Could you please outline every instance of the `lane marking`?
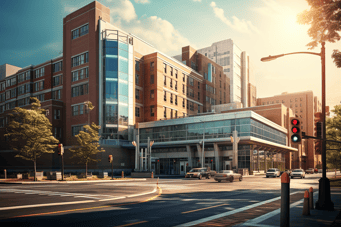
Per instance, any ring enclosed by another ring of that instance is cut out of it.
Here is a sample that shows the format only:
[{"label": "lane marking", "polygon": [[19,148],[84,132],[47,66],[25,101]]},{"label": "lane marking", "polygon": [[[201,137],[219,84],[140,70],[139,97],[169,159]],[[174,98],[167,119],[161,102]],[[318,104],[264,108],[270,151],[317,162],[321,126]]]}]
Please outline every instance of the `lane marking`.
[{"label": "lane marking", "polygon": [[[191,226],[206,222],[231,215],[237,213],[253,208],[261,205],[275,201],[281,199],[281,196],[261,202],[250,205],[230,211],[226,212],[216,215],[204,218],[194,221],[178,225],[175,227]],[[291,195],[299,193],[299,191],[289,194]]]},{"label": "lane marking", "polygon": [[[241,225],[248,226],[250,224],[258,224],[269,218],[274,216],[280,213],[280,208],[265,214],[261,216],[254,219],[249,220],[246,222]],[[304,199],[302,199],[294,203],[290,204],[290,208],[296,207],[302,203],[303,203]],[[317,197],[318,192],[319,191],[317,191],[313,193],[314,198],[316,195]]]},{"label": "lane marking", "polygon": [[[147,200],[133,203],[124,204],[120,204],[103,206],[86,208],[81,208],[77,209],[67,210],[57,211],[44,213],[32,214],[17,216],[4,218],[0,218],[0,220],[17,218],[28,217],[45,215],[52,214],[63,213],[79,211],[86,210],[94,209],[98,209],[105,208],[122,206],[129,205],[137,204],[147,202],[153,199],[154,199],[162,194],[162,189],[159,187],[158,186],[159,191],[158,195],[155,196],[148,199]],[[124,198],[126,197],[121,197]]]},{"label": "lane marking", "polygon": [[181,213],[184,214],[194,212],[208,209],[221,206],[228,205],[230,204],[219,204],[219,205],[208,207],[203,208],[189,211],[183,212]]},{"label": "lane marking", "polygon": [[149,221],[139,221],[141,222],[137,222],[123,225],[117,226],[115,227],[123,227],[135,225],[148,222]]}]

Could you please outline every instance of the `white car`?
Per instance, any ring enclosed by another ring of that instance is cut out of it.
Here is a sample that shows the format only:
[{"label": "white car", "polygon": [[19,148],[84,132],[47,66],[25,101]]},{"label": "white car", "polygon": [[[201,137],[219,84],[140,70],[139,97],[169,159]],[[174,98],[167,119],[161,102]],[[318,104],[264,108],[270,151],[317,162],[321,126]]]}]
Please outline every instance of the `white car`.
[{"label": "white car", "polygon": [[279,177],[281,174],[279,169],[275,168],[270,168],[266,173],[266,178],[271,177]]},{"label": "white car", "polygon": [[302,179],[303,178],[305,178],[305,171],[302,169],[294,169],[291,174],[291,178],[298,177]]}]

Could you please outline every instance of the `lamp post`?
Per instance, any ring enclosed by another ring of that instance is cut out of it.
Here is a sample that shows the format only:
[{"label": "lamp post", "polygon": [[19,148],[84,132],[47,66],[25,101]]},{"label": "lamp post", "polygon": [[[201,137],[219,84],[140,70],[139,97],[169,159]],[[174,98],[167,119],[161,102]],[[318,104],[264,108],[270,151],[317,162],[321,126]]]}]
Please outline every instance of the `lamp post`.
[{"label": "lamp post", "polygon": [[322,45],[321,49],[321,53],[309,52],[295,52],[284,54],[272,56],[261,58],[263,62],[274,60],[281,57],[288,55],[297,54],[308,54],[317,55],[321,57],[322,72],[322,118],[323,126],[322,147],[322,158],[323,172],[322,177],[319,181],[319,197],[316,203],[316,209],[325,210],[334,210],[334,205],[331,200],[330,187],[330,182],[326,175],[326,118],[326,108],[325,85],[325,43],[324,41],[320,43]]}]

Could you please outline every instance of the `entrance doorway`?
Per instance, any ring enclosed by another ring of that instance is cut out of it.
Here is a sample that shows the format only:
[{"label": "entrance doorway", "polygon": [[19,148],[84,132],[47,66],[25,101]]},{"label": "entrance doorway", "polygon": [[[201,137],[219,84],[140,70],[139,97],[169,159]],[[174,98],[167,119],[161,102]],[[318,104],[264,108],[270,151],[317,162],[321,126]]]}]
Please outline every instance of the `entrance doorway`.
[{"label": "entrance doorway", "polygon": [[224,164],[223,169],[226,170],[231,170],[231,161],[224,161]]},{"label": "entrance doorway", "polygon": [[180,161],[180,175],[185,175],[186,173],[186,161]]}]

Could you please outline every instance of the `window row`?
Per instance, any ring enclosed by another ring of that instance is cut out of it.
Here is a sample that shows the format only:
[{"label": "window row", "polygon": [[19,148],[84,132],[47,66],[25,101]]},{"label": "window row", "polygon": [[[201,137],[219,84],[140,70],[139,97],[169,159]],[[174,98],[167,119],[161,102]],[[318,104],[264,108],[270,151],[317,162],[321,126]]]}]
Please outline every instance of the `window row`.
[{"label": "window row", "polygon": [[72,97],[75,97],[80,96],[86,94],[88,94],[88,84],[83,84],[85,85],[81,85],[73,87],[72,88]]},{"label": "window row", "polygon": [[31,87],[29,83],[22,85],[18,87],[18,95],[20,95],[31,92]]},{"label": "window row", "polygon": [[8,100],[16,97],[16,88],[15,88],[13,89],[12,89],[8,91],[6,91],[5,95],[6,93],[6,100]]},{"label": "window row", "polygon": [[72,67],[75,67],[88,62],[88,52],[81,54],[72,58],[71,60],[72,64]]},{"label": "window row", "polygon": [[215,94],[215,92],[216,92],[214,87],[211,86],[206,84],[206,91],[211,92],[209,93]]},{"label": "window row", "polygon": [[62,92],[61,88],[60,90],[52,91],[52,99],[54,99],[61,100],[62,98],[61,90]]},{"label": "window row", "polygon": [[85,68],[75,71],[72,72],[72,82],[73,82],[86,78],[88,78],[89,75],[88,68]]},{"label": "window row", "polygon": [[62,84],[62,75],[58,75],[60,76],[54,76],[53,79],[53,86],[58,86]]},{"label": "window row", "polygon": [[72,106],[72,116],[82,115],[83,114],[87,113],[87,108],[85,108],[85,104],[78,104],[80,105],[76,105]]},{"label": "window row", "polygon": [[6,87],[6,83],[5,82],[1,82],[3,83],[0,83],[0,91],[4,91]]},{"label": "window row", "polygon": [[44,89],[44,80],[34,83],[34,89],[35,91],[39,91]]},{"label": "window row", "polygon": [[[15,78],[8,79],[6,82],[6,87],[8,87],[16,85],[16,78],[14,77]],[[4,86],[2,90],[5,90]]]},{"label": "window row", "polygon": [[31,79],[30,75],[30,71],[28,71],[24,73],[18,75],[18,83],[22,82],[26,80],[30,80]]},{"label": "window row", "polygon": [[[168,117],[173,118],[178,118],[178,111],[176,110],[170,109],[170,116]],[[164,118],[167,118],[167,112],[169,111],[167,111],[169,108],[164,107]]]},{"label": "window row", "polygon": [[83,125],[79,125],[81,126],[72,126],[72,136],[74,136],[78,134],[79,134],[80,131],[85,131],[85,128],[84,130]]},{"label": "window row", "polygon": [[75,39],[86,34],[88,34],[88,26],[89,28],[88,24],[85,25],[72,31],[72,39]]}]

